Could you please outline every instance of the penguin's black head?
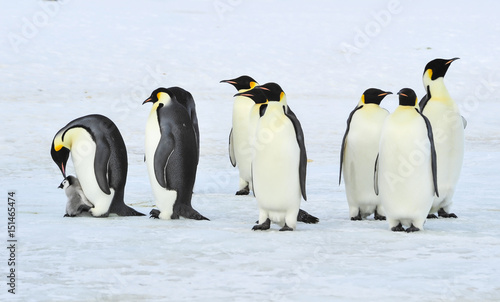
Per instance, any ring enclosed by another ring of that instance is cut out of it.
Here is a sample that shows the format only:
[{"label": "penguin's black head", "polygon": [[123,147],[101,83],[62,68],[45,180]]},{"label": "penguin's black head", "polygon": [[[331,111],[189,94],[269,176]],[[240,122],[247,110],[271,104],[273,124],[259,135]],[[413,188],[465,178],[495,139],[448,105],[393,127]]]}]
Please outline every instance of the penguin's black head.
[{"label": "penguin's black head", "polygon": [[243,89],[246,90],[253,89],[257,84],[257,83],[254,79],[249,76],[245,75],[243,75],[239,77],[234,79],[220,81],[220,83],[228,83],[234,86],[238,91]]},{"label": "penguin's black head", "polygon": [[393,93],[388,91],[383,91],[379,89],[373,88],[369,88],[363,93],[364,101],[365,104],[375,104],[380,105],[381,101],[388,95]]},{"label": "penguin's black head", "polygon": [[268,100],[270,101],[274,101],[279,102],[284,98],[285,94],[281,87],[276,83],[272,82],[263,85],[257,86],[256,85],[255,89],[262,90],[265,94]]},{"label": "penguin's black head", "polygon": [[65,147],[55,146],[53,141],[51,148],[51,154],[53,161],[57,164],[61,171],[64,177],[66,178],[66,165],[70,154],[70,150]]},{"label": "penguin's black head", "polygon": [[398,92],[399,98],[399,105],[402,106],[411,106],[413,107],[417,105],[417,97],[415,93],[412,89],[408,88],[403,88]]},{"label": "penguin's black head", "polygon": [[161,87],[156,89],[151,93],[151,94],[149,98],[144,101],[143,104],[150,102],[155,103],[159,100],[159,97],[160,93],[165,93],[169,94],[171,98],[174,98],[173,93],[169,90],[167,88]]},{"label": "penguin's black head", "polygon": [[452,62],[459,59],[460,58],[453,58],[451,59],[435,59],[429,62],[425,67],[424,72],[424,76],[427,71],[431,72],[430,73],[430,79],[433,81],[441,77],[444,77],[448,69]]},{"label": "penguin's black head", "polygon": [[247,97],[251,99],[257,104],[264,104],[268,102],[268,100],[265,94],[262,90],[258,89],[253,89],[248,91],[236,94],[235,96],[243,96]]}]

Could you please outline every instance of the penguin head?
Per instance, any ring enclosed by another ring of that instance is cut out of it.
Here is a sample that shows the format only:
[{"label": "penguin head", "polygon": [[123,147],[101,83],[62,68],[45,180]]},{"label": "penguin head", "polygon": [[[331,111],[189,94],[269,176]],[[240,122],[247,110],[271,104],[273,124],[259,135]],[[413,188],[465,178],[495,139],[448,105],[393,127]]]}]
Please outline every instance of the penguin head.
[{"label": "penguin head", "polygon": [[374,88],[370,88],[366,90],[365,91],[362,96],[361,102],[365,104],[373,104],[380,105],[381,101],[388,95],[393,93],[388,91],[383,91],[379,89]]},{"label": "penguin head", "polygon": [[228,83],[234,86],[238,91],[243,90],[247,90],[252,89],[259,84],[252,78],[251,77],[246,75],[243,75],[239,77],[234,79],[220,81],[220,83]]},{"label": "penguin head", "polygon": [[62,143],[55,144],[55,141],[57,137],[57,134],[52,143],[51,150],[51,154],[53,161],[57,164],[61,171],[64,177],[66,178],[66,165],[70,154],[70,150],[62,145]]},{"label": "penguin head", "polygon": [[149,102],[153,102],[151,103],[155,104],[158,102],[162,103],[162,99],[164,103],[164,101],[167,96],[171,98],[169,99],[175,99],[175,97],[173,93],[168,89],[163,87],[161,87],[156,89],[151,93],[150,97],[145,100],[142,104],[148,103]]},{"label": "penguin head", "polygon": [[68,188],[71,184],[69,179],[67,178],[65,178],[58,187],[58,188],[63,189],[64,189]]},{"label": "penguin head", "polygon": [[459,59],[460,58],[444,59],[439,59],[439,58],[431,61],[425,66],[423,75],[424,83],[425,84],[429,81],[433,81],[439,78],[444,77],[448,69],[452,62]]},{"label": "penguin head", "polygon": [[281,102],[285,100],[286,103],[286,96],[284,92],[281,87],[277,83],[271,82],[263,85],[257,86],[254,88],[264,92],[268,100],[271,101]]},{"label": "penguin head", "polygon": [[399,98],[399,105],[402,106],[409,106],[413,107],[417,106],[417,97],[413,89],[407,88],[403,88],[398,92]]},{"label": "penguin head", "polygon": [[254,104],[264,104],[268,102],[268,99],[263,91],[259,89],[254,89],[244,92],[238,93],[234,96],[243,96],[247,97],[251,99],[256,103]]}]

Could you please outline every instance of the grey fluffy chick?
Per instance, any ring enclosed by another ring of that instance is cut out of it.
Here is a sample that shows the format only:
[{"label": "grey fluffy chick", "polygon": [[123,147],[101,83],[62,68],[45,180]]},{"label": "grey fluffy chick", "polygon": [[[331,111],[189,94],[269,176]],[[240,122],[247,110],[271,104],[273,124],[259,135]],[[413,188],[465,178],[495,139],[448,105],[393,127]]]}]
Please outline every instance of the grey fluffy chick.
[{"label": "grey fluffy chick", "polygon": [[74,217],[83,212],[88,212],[94,206],[86,197],[82,189],[79,181],[76,177],[69,175],[62,182],[58,188],[64,189],[68,199],[66,206],[66,213],[63,217]]}]

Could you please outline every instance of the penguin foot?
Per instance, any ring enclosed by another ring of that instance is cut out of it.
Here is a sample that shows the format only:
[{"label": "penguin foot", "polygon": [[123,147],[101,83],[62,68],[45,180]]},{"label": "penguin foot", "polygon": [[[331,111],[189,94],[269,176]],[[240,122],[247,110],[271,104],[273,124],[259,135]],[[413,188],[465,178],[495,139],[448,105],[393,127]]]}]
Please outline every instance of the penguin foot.
[{"label": "penguin foot", "polygon": [[353,221],[361,221],[362,219],[361,214],[362,213],[358,212],[358,215],[350,218],[352,222]]},{"label": "penguin foot", "polygon": [[439,217],[448,218],[458,218],[456,214],[452,213],[448,213],[443,209],[442,208],[438,210],[438,215]]},{"label": "penguin foot", "polygon": [[238,191],[237,191],[235,195],[249,195],[250,192],[248,184],[246,187]]},{"label": "penguin foot", "polygon": [[151,210],[149,214],[150,214],[150,218],[159,219],[159,216],[161,212],[159,210],[155,209]]},{"label": "penguin foot", "polygon": [[379,220],[383,221],[381,220],[386,220],[386,216],[380,215],[378,214],[376,210],[375,210],[374,214],[374,218],[375,220]]},{"label": "penguin foot", "polygon": [[268,230],[270,228],[271,222],[269,218],[264,222],[264,223],[256,225],[251,229],[253,230]]},{"label": "penguin foot", "polygon": [[397,226],[391,228],[391,231],[396,232],[401,232],[405,231],[405,230],[400,222]]},{"label": "penguin foot", "polygon": [[70,215],[66,213],[63,217],[76,217],[76,215]]},{"label": "penguin foot", "polygon": [[428,214],[427,217],[427,219],[437,219],[438,217],[434,214]]},{"label": "penguin foot", "polygon": [[299,209],[299,212],[297,216],[297,221],[303,222],[307,224],[315,224],[319,222],[319,218],[316,217],[301,209]]},{"label": "penguin foot", "polygon": [[284,227],[283,227],[278,231],[292,231],[294,230],[285,224]]},{"label": "penguin foot", "polygon": [[420,231],[420,229],[416,227],[412,224],[411,225],[408,229],[407,227],[406,231],[407,233]]}]

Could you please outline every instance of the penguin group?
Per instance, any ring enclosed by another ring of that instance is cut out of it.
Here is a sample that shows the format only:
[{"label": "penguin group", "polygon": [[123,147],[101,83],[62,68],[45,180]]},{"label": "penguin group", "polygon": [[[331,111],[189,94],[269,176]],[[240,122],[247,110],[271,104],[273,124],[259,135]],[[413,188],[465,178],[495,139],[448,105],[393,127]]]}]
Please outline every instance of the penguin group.
[{"label": "penguin group", "polygon": [[[349,115],[340,150],[339,186],[343,175],[350,220],[362,220],[373,214],[374,220],[387,220],[390,230],[412,232],[422,230],[427,218],[457,218],[455,214],[450,211],[463,160],[465,120],[444,85],[444,77],[451,63],[457,59],[434,59],[426,65],[423,75],[423,82],[426,93],[419,104],[415,91],[407,87],[398,91],[399,105],[391,114],[379,104],[393,92],[373,88],[367,89],[354,109]],[[300,208],[301,200],[307,200],[306,189],[307,155],[303,128],[299,120],[288,104],[285,93],[279,84],[272,82],[261,85],[247,74],[233,79],[220,81],[231,85],[238,91],[234,96],[228,151],[230,163],[238,169],[239,185],[235,195],[249,195],[251,191],[257,202],[258,220],[251,230],[269,230],[272,223],[279,225],[281,231],[294,231],[298,222],[314,224],[320,220]],[[102,115],[92,114],[75,119],[59,130],[53,138],[50,152],[64,179],[59,188],[64,189],[68,199],[65,216],[73,217],[84,214],[96,217],[106,217],[113,213],[119,216],[146,216],[125,204],[124,193],[128,168],[127,151],[120,131],[110,119]],[[180,87],[160,88],[154,90],[142,104],[151,103],[152,107],[146,122],[144,158],[156,207],[149,213],[151,218],[210,220],[193,208],[191,203],[200,155],[200,133],[194,99],[190,92]],[[71,154],[75,176],[67,175],[67,163]]]},{"label": "penguin group", "polygon": [[464,151],[464,130],[466,122],[444,84],[444,77],[451,63],[459,58],[431,60],[424,68],[423,81],[426,94],[419,103],[415,91],[409,88],[403,88],[398,92],[399,106],[391,113],[380,107],[382,99],[392,93],[373,88],[366,90],[357,106],[348,117],[346,130],[341,144],[339,185],[343,170],[350,220],[360,220],[374,214],[374,220],[387,220],[390,230],[412,232],[422,230],[426,219],[442,217],[447,218],[457,218],[455,214],[450,212],[452,199],[462,166]]}]

